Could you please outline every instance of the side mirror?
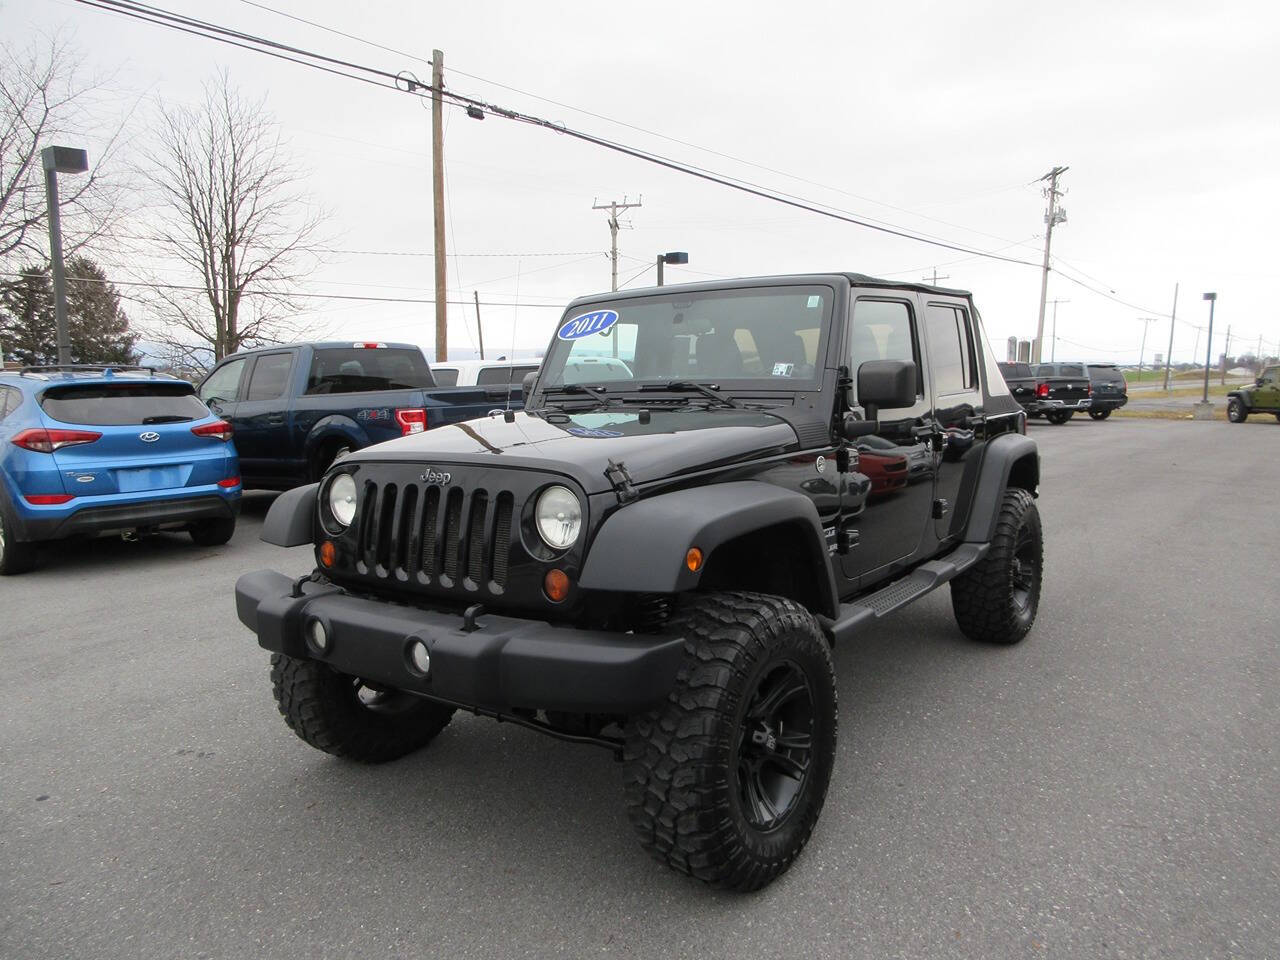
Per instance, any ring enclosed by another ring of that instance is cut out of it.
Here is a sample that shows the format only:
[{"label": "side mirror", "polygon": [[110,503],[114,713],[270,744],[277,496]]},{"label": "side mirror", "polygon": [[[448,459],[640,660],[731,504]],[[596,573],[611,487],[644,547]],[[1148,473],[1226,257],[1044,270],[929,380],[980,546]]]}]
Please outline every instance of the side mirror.
[{"label": "side mirror", "polygon": [[527,402],[533,390],[537,380],[538,375],[538,371],[532,371],[524,375],[522,382],[522,394],[523,400]]},{"label": "side mirror", "polygon": [[878,413],[881,408],[898,409],[912,406],[916,403],[918,374],[916,363],[897,360],[866,361],[859,366],[857,376],[857,399],[866,412],[866,419],[860,419],[852,414],[845,415],[844,431],[847,438],[852,439],[880,432]]},{"label": "side mirror", "polygon": [[859,366],[857,377],[857,395],[859,403],[864,407],[868,420],[875,419],[880,408],[894,409],[914,406],[917,395],[916,387],[918,377],[916,363],[897,360],[866,361]]}]

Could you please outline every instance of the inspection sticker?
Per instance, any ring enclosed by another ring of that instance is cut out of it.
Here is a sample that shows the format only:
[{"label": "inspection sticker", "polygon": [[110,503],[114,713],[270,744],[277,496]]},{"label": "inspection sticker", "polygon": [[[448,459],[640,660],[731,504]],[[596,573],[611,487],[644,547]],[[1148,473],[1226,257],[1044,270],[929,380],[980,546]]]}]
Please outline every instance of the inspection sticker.
[{"label": "inspection sticker", "polygon": [[772,376],[777,377],[789,377],[793,376],[795,364],[779,362],[774,364],[772,371]]},{"label": "inspection sticker", "polygon": [[601,310],[590,313],[579,315],[565,322],[559,329],[557,335],[559,339],[569,341],[608,331],[619,319],[618,313],[612,310]]}]

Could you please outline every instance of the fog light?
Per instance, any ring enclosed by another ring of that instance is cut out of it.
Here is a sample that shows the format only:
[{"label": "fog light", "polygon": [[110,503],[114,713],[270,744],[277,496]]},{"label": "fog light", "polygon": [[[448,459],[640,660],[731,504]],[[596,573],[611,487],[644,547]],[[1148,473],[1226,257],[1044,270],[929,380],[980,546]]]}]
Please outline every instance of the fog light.
[{"label": "fog light", "polygon": [[430,653],[425,643],[420,640],[414,640],[409,644],[408,651],[409,661],[412,671],[423,677],[429,674],[431,664]]},{"label": "fog light", "polygon": [[307,634],[308,645],[317,653],[324,654],[328,651],[330,644],[330,638],[324,625],[319,619],[312,619],[308,625]]}]

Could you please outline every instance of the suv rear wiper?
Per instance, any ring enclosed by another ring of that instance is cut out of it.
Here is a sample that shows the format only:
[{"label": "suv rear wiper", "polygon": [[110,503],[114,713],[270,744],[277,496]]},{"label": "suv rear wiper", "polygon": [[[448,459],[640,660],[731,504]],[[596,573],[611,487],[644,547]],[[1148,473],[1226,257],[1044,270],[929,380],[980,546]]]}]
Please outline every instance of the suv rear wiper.
[{"label": "suv rear wiper", "polygon": [[639,386],[641,391],[695,391],[712,400],[732,408],[741,408],[741,404],[719,392],[719,386],[714,384],[710,385],[692,381],[673,380],[662,384],[648,384]]},{"label": "suv rear wiper", "polygon": [[145,425],[170,423],[189,422],[194,418],[189,416],[173,415],[160,415],[143,418],[141,423]]}]

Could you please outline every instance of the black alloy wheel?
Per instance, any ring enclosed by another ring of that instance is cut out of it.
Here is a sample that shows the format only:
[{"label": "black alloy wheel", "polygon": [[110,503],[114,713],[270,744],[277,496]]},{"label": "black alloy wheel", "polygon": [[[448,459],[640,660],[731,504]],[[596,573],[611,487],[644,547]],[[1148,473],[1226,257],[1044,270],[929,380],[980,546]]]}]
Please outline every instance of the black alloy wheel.
[{"label": "black alloy wheel", "polygon": [[739,728],[736,761],[736,792],[743,816],[756,829],[766,831],[779,827],[792,812],[804,787],[809,770],[813,745],[814,701],[808,681],[796,663],[785,661],[778,664],[759,680],[751,697]]},{"label": "black alloy wheel", "polygon": [[1110,416],[1112,411],[1108,409],[1102,410],[1089,410],[1089,416],[1096,421],[1101,421],[1106,419]]}]

